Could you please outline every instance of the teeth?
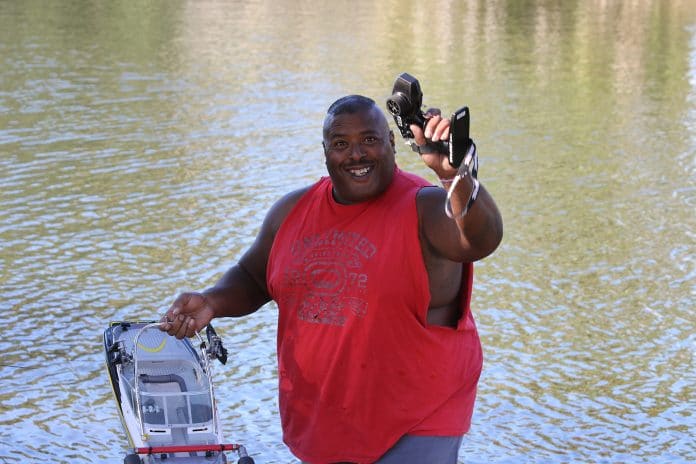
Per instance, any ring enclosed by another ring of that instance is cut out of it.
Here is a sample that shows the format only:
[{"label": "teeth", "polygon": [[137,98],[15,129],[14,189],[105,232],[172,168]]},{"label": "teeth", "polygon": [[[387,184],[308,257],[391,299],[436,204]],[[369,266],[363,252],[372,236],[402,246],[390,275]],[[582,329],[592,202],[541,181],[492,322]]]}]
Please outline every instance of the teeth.
[{"label": "teeth", "polygon": [[360,177],[367,175],[371,170],[371,168],[369,167],[364,167],[366,168],[356,169],[350,170],[350,171],[353,176]]}]

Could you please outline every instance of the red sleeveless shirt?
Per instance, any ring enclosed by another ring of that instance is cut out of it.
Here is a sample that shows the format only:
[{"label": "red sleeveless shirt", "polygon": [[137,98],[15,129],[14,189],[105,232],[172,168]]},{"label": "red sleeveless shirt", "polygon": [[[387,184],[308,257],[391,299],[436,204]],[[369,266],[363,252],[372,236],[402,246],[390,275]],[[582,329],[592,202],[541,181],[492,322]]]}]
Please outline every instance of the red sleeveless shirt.
[{"label": "red sleeveless shirt", "polygon": [[272,247],[267,268],[268,289],[279,308],[277,353],[279,366],[279,404],[285,443],[298,458],[316,464],[345,461],[364,463],[374,462],[404,434],[451,436],[464,434],[469,429],[482,359],[480,342],[469,307],[474,265],[465,263],[462,297],[462,316],[456,328],[431,326],[425,321],[430,298],[428,279],[419,242],[416,196],[419,189],[430,184],[425,180],[397,169],[393,181],[384,194],[370,201],[351,205],[339,205],[333,198],[330,178],[322,178],[298,202],[279,229]]}]

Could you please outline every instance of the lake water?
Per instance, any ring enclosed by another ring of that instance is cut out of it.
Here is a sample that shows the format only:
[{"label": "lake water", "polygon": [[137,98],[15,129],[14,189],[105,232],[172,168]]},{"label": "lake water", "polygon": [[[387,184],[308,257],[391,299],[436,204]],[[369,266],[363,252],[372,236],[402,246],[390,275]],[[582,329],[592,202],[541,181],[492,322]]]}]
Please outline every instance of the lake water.
[{"label": "lake water", "polygon": [[[0,1],[0,463],[72,463],[121,462],[127,446],[103,364],[102,333],[111,320],[157,318],[179,291],[209,287],[252,241],[268,207],[285,192],[312,182],[324,173],[320,126],[328,104],[346,93],[362,93],[384,102],[397,75],[406,70],[419,78],[428,104],[449,112],[465,104],[472,110],[472,132],[480,151],[480,177],[503,211],[506,235],[500,249],[477,266],[473,305],[485,350],[485,362],[472,429],[461,446],[461,463],[644,463],[696,461],[696,313],[696,0],[483,1],[170,1]],[[216,368],[216,390],[227,440],[245,443],[257,463],[296,463],[282,442],[276,403],[275,308],[272,303],[249,318],[216,323],[232,356],[227,366]],[[398,163],[404,168],[435,180],[412,152],[399,146]]]}]

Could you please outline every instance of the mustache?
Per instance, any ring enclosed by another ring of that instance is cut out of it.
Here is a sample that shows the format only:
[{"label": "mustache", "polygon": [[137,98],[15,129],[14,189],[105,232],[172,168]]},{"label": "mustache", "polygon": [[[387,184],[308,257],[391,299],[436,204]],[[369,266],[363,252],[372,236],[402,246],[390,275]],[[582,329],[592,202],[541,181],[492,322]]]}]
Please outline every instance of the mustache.
[{"label": "mustache", "polygon": [[354,167],[359,167],[372,166],[376,163],[374,162],[376,161],[372,160],[360,159],[362,160],[346,162],[346,163],[342,165],[347,168]]}]

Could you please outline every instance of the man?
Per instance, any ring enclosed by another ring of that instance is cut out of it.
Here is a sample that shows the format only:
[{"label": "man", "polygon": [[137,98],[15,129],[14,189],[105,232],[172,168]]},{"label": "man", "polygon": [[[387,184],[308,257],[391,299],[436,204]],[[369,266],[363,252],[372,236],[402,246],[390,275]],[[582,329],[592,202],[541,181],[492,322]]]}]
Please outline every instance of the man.
[{"label": "man", "polygon": [[[201,293],[183,293],[163,316],[161,329],[182,339],[201,329],[214,317],[249,315],[273,298],[279,307],[278,342],[280,412],[285,444],[305,463],[456,463],[462,436],[469,428],[482,360],[480,343],[469,306],[474,262],[494,252],[502,238],[502,220],[493,199],[464,166],[458,172],[442,153],[421,154],[424,163],[438,175],[447,191],[396,167],[394,136],[383,113],[370,98],[353,95],[337,100],[327,111],[323,129],[323,146],[329,176],[310,186],[287,194],[270,209],[252,246],[215,286]],[[418,145],[448,139],[450,121],[430,110],[425,129],[411,126]]]}]

